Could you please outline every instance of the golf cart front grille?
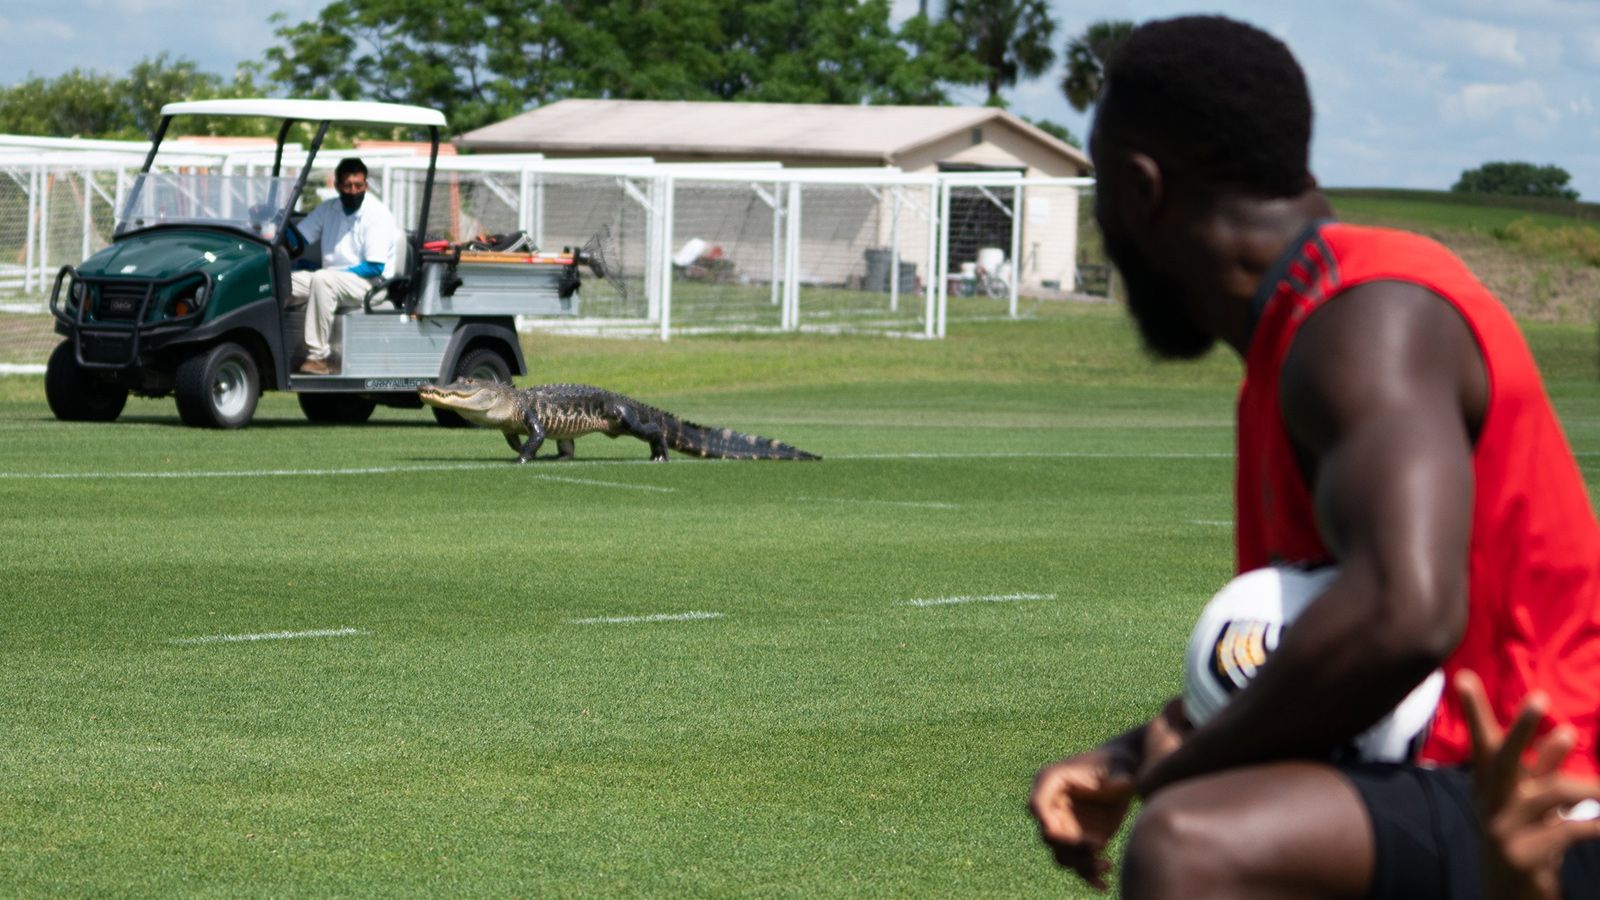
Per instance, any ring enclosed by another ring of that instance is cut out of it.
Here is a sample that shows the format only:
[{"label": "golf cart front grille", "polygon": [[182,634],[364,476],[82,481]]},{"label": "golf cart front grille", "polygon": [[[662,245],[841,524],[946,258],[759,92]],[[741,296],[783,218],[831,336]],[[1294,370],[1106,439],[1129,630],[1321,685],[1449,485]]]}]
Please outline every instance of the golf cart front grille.
[{"label": "golf cart front grille", "polygon": [[126,364],[136,353],[136,345],[133,332],[94,332],[84,331],[79,333],[79,354],[82,362],[91,365],[117,365]]},{"label": "golf cart front grille", "polygon": [[103,283],[98,287],[99,301],[96,308],[97,318],[103,320],[134,320],[138,318],[150,289],[149,284],[129,283]]}]

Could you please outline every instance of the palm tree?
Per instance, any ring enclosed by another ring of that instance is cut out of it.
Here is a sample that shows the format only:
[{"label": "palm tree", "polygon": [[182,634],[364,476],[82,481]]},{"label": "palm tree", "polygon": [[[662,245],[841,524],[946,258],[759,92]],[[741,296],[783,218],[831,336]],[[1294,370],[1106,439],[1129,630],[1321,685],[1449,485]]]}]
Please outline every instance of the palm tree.
[{"label": "palm tree", "polygon": [[1120,20],[1103,20],[1092,23],[1083,34],[1070,40],[1066,48],[1066,73],[1062,82],[1062,89],[1070,105],[1079,112],[1086,112],[1095,102],[1103,86],[1105,65],[1115,50],[1135,27],[1135,22]]},{"label": "palm tree", "polygon": [[961,37],[961,52],[975,57],[987,71],[986,83],[989,105],[1004,105],[999,96],[1002,88],[1015,85],[1021,76],[1031,78],[1044,74],[1057,58],[1050,41],[1058,25],[1051,15],[1048,0],[950,0],[946,3],[944,19],[957,27]]}]

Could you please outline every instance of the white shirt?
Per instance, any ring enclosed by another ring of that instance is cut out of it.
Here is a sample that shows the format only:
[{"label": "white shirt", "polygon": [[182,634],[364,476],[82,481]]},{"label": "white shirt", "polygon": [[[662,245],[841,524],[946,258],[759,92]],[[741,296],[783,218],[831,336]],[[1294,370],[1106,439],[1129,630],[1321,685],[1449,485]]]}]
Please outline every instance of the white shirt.
[{"label": "white shirt", "polygon": [[322,203],[296,226],[309,243],[320,240],[323,267],[343,270],[369,260],[383,262],[383,278],[394,276],[400,231],[393,216],[380,200],[368,192],[362,204],[354,213],[346,214],[339,198],[335,197]]}]

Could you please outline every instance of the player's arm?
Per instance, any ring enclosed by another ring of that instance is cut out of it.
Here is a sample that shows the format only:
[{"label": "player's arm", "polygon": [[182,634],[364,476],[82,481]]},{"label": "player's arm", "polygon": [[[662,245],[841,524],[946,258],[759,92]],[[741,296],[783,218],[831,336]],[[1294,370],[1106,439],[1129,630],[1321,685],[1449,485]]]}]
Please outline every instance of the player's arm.
[{"label": "player's arm", "polygon": [[1177,750],[1140,777],[1144,792],[1195,775],[1272,759],[1322,755],[1374,724],[1450,654],[1465,628],[1467,566],[1473,499],[1472,430],[1481,418],[1487,390],[1482,360],[1469,328],[1448,303],[1417,286],[1382,281],[1353,289],[1324,305],[1302,326],[1282,370],[1281,409],[1314,496],[1322,537],[1341,564],[1341,574],[1298,620],[1253,682]]}]

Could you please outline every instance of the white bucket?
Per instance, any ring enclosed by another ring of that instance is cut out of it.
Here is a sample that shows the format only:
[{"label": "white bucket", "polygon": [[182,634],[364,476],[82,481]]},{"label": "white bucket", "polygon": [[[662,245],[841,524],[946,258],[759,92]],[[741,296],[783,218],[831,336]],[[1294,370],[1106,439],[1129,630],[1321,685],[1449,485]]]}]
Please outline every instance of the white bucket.
[{"label": "white bucket", "polygon": [[682,267],[691,265],[702,255],[707,248],[707,243],[702,238],[690,238],[672,258],[673,264]]},{"label": "white bucket", "polygon": [[1003,249],[996,247],[988,247],[978,250],[976,265],[991,275],[996,274],[1004,263],[1007,255]]}]

